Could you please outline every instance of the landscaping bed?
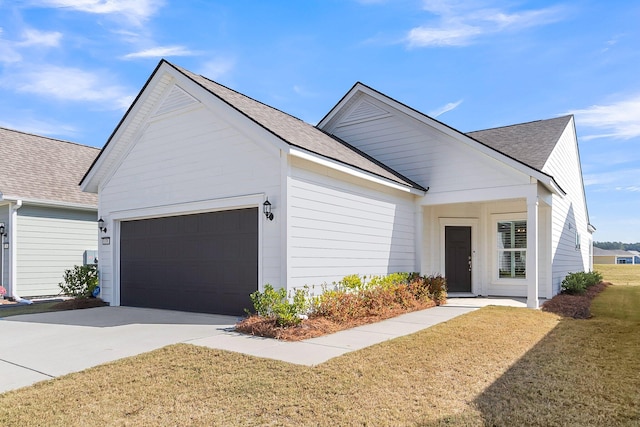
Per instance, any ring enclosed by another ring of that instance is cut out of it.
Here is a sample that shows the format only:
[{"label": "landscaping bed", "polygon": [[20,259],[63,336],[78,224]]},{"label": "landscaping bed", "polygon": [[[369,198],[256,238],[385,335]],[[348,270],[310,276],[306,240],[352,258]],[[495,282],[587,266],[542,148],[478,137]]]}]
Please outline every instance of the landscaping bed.
[{"label": "landscaping bed", "polygon": [[347,276],[318,296],[310,297],[307,288],[297,289],[292,296],[283,289],[276,290],[267,284],[263,292],[258,291],[251,295],[255,313],[236,324],[235,331],[247,334],[290,341],[297,341],[316,337],[359,326],[377,322],[403,314],[432,307],[446,303],[446,279],[441,276],[422,276],[417,273],[394,273],[388,276],[374,276],[369,278],[353,275]]},{"label": "landscaping bed", "polygon": [[602,281],[602,275],[596,271],[588,273],[570,273],[562,282],[562,292],[543,304],[541,308],[542,310],[560,315],[564,317],[569,317],[577,319],[587,319],[591,317],[591,313],[590,309],[592,300],[612,283]]}]

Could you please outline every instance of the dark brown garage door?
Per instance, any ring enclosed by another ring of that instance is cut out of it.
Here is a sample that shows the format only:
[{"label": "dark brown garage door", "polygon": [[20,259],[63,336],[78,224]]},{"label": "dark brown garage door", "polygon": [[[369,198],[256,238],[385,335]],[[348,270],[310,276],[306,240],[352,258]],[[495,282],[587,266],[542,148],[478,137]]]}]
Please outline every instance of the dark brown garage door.
[{"label": "dark brown garage door", "polygon": [[245,308],[251,308],[249,294],[257,290],[258,258],[258,208],[235,210],[122,222],[120,248],[120,297],[122,305],[129,306],[236,315],[243,314]]}]

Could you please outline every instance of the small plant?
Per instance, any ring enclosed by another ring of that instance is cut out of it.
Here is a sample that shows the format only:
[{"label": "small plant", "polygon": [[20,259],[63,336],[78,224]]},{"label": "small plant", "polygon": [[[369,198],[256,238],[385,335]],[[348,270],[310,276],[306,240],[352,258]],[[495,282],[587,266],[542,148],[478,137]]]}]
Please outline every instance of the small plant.
[{"label": "small plant", "polygon": [[62,293],[77,298],[85,298],[92,297],[94,289],[98,286],[98,282],[97,265],[84,265],[80,266],[76,265],[71,269],[65,270],[63,278],[65,283],[59,283]]},{"label": "small plant", "polygon": [[262,317],[275,319],[277,325],[285,327],[297,325],[302,321],[302,317],[306,312],[309,306],[308,299],[308,290],[306,287],[302,289],[296,289],[291,299],[287,295],[286,289],[282,288],[275,290],[272,285],[266,284],[263,292],[257,291],[250,295],[256,314]]},{"label": "small plant", "polygon": [[362,277],[356,274],[346,276],[337,283],[337,287],[341,289],[345,289],[351,291],[360,291],[366,288],[366,284],[365,282],[366,276]]},{"label": "small plant", "polygon": [[3,299],[7,292],[5,288],[4,287],[0,285],[0,299]]},{"label": "small plant", "polygon": [[602,275],[595,271],[591,272],[583,272],[569,273],[563,280],[561,284],[562,292],[569,294],[581,294],[585,292],[588,287],[598,284],[602,281]]}]

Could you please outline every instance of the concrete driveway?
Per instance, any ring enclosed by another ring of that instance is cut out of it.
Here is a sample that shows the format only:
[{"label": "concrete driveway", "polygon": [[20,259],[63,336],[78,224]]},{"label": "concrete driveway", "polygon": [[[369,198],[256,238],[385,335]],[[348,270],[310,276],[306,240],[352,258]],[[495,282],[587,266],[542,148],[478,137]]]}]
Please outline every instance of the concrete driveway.
[{"label": "concrete driveway", "polygon": [[290,342],[244,335],[232,331],[238,317],[127,307],[105,307],[0,318],[0,393],[126,357],[133,356],[172,344],[185,343],[309,366],[317,365],[340,355],[425,329],[488,305],[505,305],[517,307],[527,307],[523,300],[504,298],[450,298],[446,305],[405,314],[391,319],[338,332],[333,334],[296,342]]},{"label": "concrete driveway", "polygon": [[157,349],[171,344],[187,342],[227,334],[237,321],[237,317],[172,311],[123,307],[102,307],[99,308],[15,316],[0,319],[0,393],[73,372],[80,371],[93,366]]}]

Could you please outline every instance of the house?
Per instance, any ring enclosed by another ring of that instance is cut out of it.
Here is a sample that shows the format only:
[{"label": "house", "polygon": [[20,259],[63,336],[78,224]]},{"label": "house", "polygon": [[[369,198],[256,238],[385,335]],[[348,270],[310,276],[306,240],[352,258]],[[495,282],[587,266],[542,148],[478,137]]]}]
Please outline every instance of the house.
[{"label": "house", "polygon": [[99,214],[106,227],[99,250],[102,297],[112,304],[234,314],[252,306],[248,296],[268,283],[291,290],[308,284],[313,292],[349,274],[384,274],[400,271],[446,274],[450,292],[459,295],[493,295],[527,297],[528,307],[538,307],[540,299],[555,296],[566,273],[589,269],[593,228],[589,223],[573,116],[569,116],[464,134],[363,84],[357,82],[316,127],[162,59],[81,182],[82,190],[99,194]]},{"label": "house", "polygon": [[95,148],[0,127],[0,240],[2,244],[0,251],[0,282],[7,290],[7,295],[14,298],[56,295],[60,293],[59,283],[63,281],[64,270],[83,263],[86,250],[97,251],[97,198],[95,194],[83,193],[78,184],[84,173],[100,151]]},{"label": "house", "polygon": [[638,259],[637,254],[632,251],[616,250],[607,250],[596,247],[593,248],[593,264],[636,264]]}]

